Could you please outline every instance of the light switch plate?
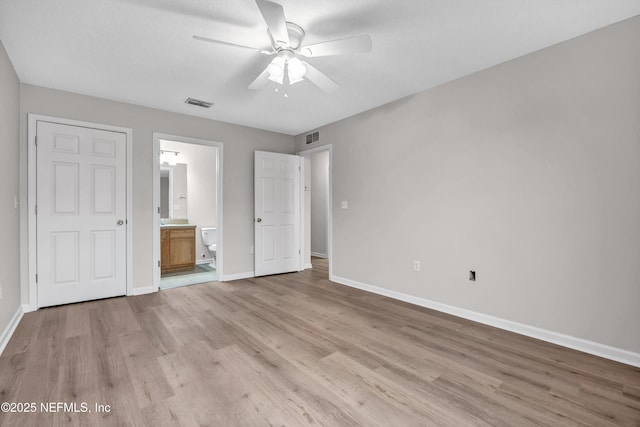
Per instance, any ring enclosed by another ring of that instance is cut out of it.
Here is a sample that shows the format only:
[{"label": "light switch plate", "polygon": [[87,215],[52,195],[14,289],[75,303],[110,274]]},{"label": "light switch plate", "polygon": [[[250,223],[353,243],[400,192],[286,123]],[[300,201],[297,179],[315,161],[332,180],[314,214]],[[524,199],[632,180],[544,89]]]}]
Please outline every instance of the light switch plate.
[{"label": "light switch plate", "polygon": [[341,201],[341,209],[348,209],[348,201]]}]

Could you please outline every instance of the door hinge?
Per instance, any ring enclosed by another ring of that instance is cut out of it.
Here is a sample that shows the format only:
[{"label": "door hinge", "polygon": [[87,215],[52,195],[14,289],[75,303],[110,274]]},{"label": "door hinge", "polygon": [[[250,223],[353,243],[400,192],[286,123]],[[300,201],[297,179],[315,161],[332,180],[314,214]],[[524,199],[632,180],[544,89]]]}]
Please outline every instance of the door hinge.
[{"label": "door hinge", "polygon": [[301,250],[299,248],[299,254],[301,254]]},{"label": "door hinge", "polygon": [[161,263],[160,260],[158,260],[157,265],[159,267],[161,267]]},{"label": "door hinge", "polygon": [[38,283],[38,274],[36,274],[35,277],[35,282]]},{"label": "door hinge", "polygon": [[157,213],[160,214],[161,213],[161,209],[158,205],[157,209]]},{"label": "door hinge", "polygon": [[38,212],[37,208],[37,205],[35,205],[35,214],[36,216]]},{"label": "door hinge", "polygon": [[35,145],[37,148],[38,142],[38,138],[36,134],[35,139]]}]

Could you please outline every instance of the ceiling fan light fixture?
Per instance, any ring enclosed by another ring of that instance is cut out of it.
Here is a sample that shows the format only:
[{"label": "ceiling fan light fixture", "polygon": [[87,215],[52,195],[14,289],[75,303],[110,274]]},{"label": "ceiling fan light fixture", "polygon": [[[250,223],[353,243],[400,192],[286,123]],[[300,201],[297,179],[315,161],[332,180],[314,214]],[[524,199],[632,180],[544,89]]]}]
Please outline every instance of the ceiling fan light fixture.
[{"label": "ceiling fan light fixture", "polygon": [[279,84],[283,84],[284,82],[284,77],[283,75],[279,76],[275,76],[270,74],[268,77],[269,80]]},{"label": "ceiling fan light fixture", "polygon": [[280,80],[284,77],[285,60],[282,56],[278,55],[272,61],[267,68],[269,75],[269,79],[275,81]]},{"label": "ceiling fan light fixture", "polygon": [[289,60],[287,65],[288,71],[288,75],[290,83],[293,84],[302,80],[306,72],[306,67],[298,58],[294,57]]},{"label": "ceiling fan light fixture", "polygon": [[366,34],[316,43],[304,46],[305,32],[300,25],[286,20],[283,6],[274,0],[254,0],[267,27],[267,33],[271,43],[271,49],[262,49],[194,35],[194,39],[221,45],[255,51],[269,56],[277,55],[247,87],[251,90],[260,90],[272,81],[285,87],[305,79],[327,93],[335,91],[340,85],[310,64],[300,60],[297,56],[304,57],[318,57],[331,56],[355,53],[367,53],[372,51],[372,38]]},{"label": "ceiling fan light fixture", "polygon": [[300,78],[296,79],[289,78],[289,84],[292,85],[296,83],[300,82],[304,80],[301,76]]}]

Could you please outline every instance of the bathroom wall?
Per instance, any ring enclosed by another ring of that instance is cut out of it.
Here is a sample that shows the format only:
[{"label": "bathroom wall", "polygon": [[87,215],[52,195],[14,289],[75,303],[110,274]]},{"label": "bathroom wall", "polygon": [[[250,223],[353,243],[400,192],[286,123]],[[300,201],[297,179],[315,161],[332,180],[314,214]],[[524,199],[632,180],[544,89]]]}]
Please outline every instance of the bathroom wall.
[{"label": "bathroom wall", "polygon": [[[636,17],[320,128],[322,140],[333,145],[333,274],[338,281],[376,286],[380,289],[560,334],[627,351],[640,355],[640,172],[640,17]],[[295,137],[298,150],[309,149],[304,137],[314,129]],[[477,270],[477,282],[467,280],[470,269]],[[413,260],[421,260],[421,271],[413,271]],[[348,201],[349,209],[340,209],[340,201]]]},{"label": "bathroom wall", "polygon": [[310,179],[311,193],[310,207],[311,213],[311,233],[310,237],[311,241],[310,251],[312,256],[327,257],[327,224],[328,208],[327,204],[328,190],[328,181],[329,151],[325,150],[311,155],[311,175]]},{"label": "bathroom wall", "polygon": [[[179,179],[180,168],[183,172],[186,192],[186,199],[180,199],[179,191],[176,191],[176,181],[174,181],[174,202],[179,206],[183,202],[183,210],[174,210],[174,218],[186,218],[190,224],[197,224],[196,235],[196,262],[207,262],[212,259],[206,246],[202,243],[201,228],[206,227],[217,226],[217,148],[208,146],[171,141],[161,140],[161,149],[179,152],[176,166],[174,168],[174,180]],[[189,212],[185,217],[182,212]],[[168,166],[164,163],[163,167]]]},{"label": "bathroom wall", "polygon": [[2,221],[2,243],[0,247],[0,348],[3,343],[4,334],[11,325],[12,320],[20,308],[20,282],[19,267],[20,263],[19,254],[20,241],[19,230],[19,210],[15,203],[16,199],[19,195],[19,114],[20,101],[19,92],[20,88],[18,78],[1,42],[0,43],[0,87],[2,91],[0,98],[0,151],[2,155],[2,166],[0,170],[0,217]]}]

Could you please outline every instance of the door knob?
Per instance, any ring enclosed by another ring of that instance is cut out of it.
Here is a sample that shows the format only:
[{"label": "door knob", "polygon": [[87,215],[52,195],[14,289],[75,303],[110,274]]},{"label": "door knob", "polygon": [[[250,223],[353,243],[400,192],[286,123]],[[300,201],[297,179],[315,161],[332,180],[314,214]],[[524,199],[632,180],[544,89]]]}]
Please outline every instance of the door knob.
[{"label": "door knob", "polygon": [[118,225],[120,226],[124,224],[124,221],[122,220],[118,220],[117,222],[117,226]]},{"label": "door knob", "polygon": [[256,220],[259,224],[262,220],[261,218],[257,218]]}]

